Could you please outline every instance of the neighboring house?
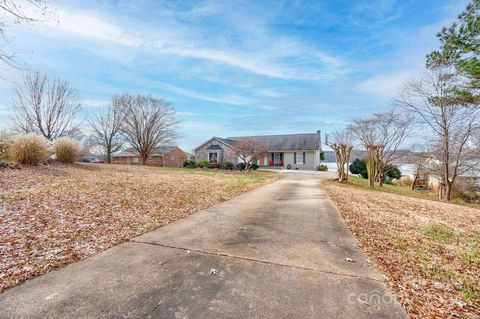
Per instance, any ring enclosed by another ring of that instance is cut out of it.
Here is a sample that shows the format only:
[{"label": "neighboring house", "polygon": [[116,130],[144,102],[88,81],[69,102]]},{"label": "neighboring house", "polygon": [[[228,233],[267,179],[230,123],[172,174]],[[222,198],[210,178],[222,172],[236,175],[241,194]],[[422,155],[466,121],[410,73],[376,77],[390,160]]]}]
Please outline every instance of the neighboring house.
[{"label": "neighboring house", "polygon": [[[459,168],[460,174],[456,178],[456,185],[465,185],[470,183],[476,185],[480,188],[480,168],[478,167],[479,159],[471,159],[470,161],[466,161],[464,166]],[[442,164],[442,161],[438,160],[435,156],[432,155],[426,159],[423,165],[425,173],[424,173],[427,184],[430,189],[437,190],[440,186],[442,179],[439,173],[439,168]]]},{"label": "neighboring house", "polygon": [[[188,159],[188,154],[176,146],[162,146],[154,149],[154,150],[147,160],[146,164],[151,165],[169,167],[183,167],[184,161]],[[113,155],[113,163],[124,164],[141,164],[141,159],[138,152],[132,148],[124,151],[119,152]]]},{"label": "neighboring house", "polygon": [[235,165],[242,161],[234,156],[233,151],[233,146],[236,141],[248,139],[254,139],[263,143],[266,145],[268,152],[265,157],[257,160],[257,165],[265,167],[272,167],[292,169],[297,169],[314,170],[320,164],[320,132],[315,133],[275,135],[253,136],[231,137],[225,138],[213,137],[194,149],[196,161],[208,160],[211,163],[222,164],[229,161]]}]

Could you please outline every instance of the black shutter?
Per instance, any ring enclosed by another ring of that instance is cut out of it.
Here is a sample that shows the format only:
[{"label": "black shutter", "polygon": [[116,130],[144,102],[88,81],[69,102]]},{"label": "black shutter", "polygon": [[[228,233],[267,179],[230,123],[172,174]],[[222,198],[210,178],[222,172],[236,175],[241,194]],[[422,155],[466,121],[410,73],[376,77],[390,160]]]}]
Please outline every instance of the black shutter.
[{"label": "black shutter", "polygon": [[297,164],[296,156],[296,152],[294,152],[294,164]]},{"label": "black shutter", "polygon": [[303,164],[306,164],[305,153],[304,151],[303,154]]}]

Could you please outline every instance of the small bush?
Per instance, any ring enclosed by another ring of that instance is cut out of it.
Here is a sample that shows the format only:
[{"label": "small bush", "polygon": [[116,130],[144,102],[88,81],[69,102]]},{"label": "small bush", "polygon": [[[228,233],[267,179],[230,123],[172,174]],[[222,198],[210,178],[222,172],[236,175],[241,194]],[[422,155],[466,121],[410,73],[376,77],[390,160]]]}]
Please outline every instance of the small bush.
[{"label": "small bush", "polygon": [[32,165],[37,165],[44,162],[48,159],[49,155],[49,144],[47,140],[42,136],[37,135],[33,134],[28,134],[26,135],[21,135],[14,138],[12,143],[8,149],[8,156],[9,160],[15,163],[21,164]]},{"label": "small bush", "polygon": [[66,138],[62,138],[55,141],[54,148],[57,161],[64,163],[74,163],[77,159],[80,154],[81,149],[80,144],[76,141]]},{"label": "small bush", "polygon": [[245,163],[241,162],[243,163],[238,163],[237,165],[237,169],[241,170],[241,171],[245,170],[246,167]]},{"label": "small bush", "polygon": [[225,162],[223,165],[223,168],[228,170],[232,170],[234,167],[233,163],[229,162]]},{"label": "small bush", "polygon": [[210,169],[217,169],[221,168],[221,164],[215,163],[209,163],[207,167]]},{"label": "small bush", "polygon": [[196,164],[197,163],[193,160],[185,160],[183,164],[183,167],[188,168],[195,168]]},{"label": "small bush", "polygon": [[211,163],[207,160],[204,160],[196,163],[196,167],[203,168],[209,167],[207,166]]},{"label": "small bush", "polygon": [[260,167],[255,163],[254,163],[250,165],[250,167],[252,170],[256,170]]},{"label": "small bush", "polygon": [[318,165],[317,168],[318,171],[328,171],[328,167],[325,165]]},{"label": "small bush", "polygon": [[357,158],[349,167],[350,172],[353,174],[359,175],[363,178],[367,180],[368,176],[367,168],[365,160]]},{"label": "small bush", "polygon": [[409,177],[404,177],[397,180],[394,180],[393,183],[398,186],[411,186],[412,182],[412,179]]},{"label": "small bush", "polygon": [[393,181],[392,179],[388,178],[387,177],[384,181],[384,184],[392,185],[396,185]]},{"label": "small bush", "polygon": [[401,173],[397,166],[393,165],[387,165],[385,168],[385,175],[390,178],[393,179],[397,179],[397,180],[401,178]]}]

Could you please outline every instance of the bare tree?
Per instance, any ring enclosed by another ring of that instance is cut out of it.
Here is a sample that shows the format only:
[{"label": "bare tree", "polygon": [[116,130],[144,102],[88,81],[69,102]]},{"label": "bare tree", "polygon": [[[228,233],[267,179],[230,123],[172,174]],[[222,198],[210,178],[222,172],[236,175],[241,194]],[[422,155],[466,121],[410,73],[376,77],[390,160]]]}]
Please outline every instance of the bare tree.
[{"label": "bare tree", "polygon": [[332,141],[328,141],[328,135],[326,138],[326,144],[330,146],[334,151],[336,156],[337,172],[339,182],[344,182],[348,181],[348,164],[350,160],[350,155],[353,148],[352,137],[350,130],[344,130],[342,131],[338,131],[333,134]]},{"label": "bare tree", "polygon": [[378,181],[381,187],[385,179],[386,167],[396,159],[399,155],[398,150],[409,134],[411,130],[410,124],[412,120],[411,116],[406,115],[397,111],[391,110],[387,112],[373,114],[371,118],[355,120],[348,128],[360,140],[367,152],[367,169],[369,169],[369,180],[370,187],[374,188],[374,182]]},{"label": "bare tree", "polygon": [[40,134],[49,140],[53,140],[62,137],[72,137],[78,134],[78,124],[75,126],[74,119],[80,109],[81,104],[77,96],[76,90],[65,80],[39,73],[30,71],[25,74],[23,82],[17,85],[16,92],[13,104],[13,111],[12,120],[14,129],[23,133],[35,133]]},{"label": "bare tree", "polygon": [[252,163],[256,162],[259,159],[265,156],[268,152],[267,146],[263,142],[253,139],[242,139],[235,142],[233,146],[233,150],[232,151],[234,155],[242,160],[248,170]]},{"label": "bare tree", "polygon": [[175,131],[178,121],[174,119],[175,111],[169,102],[149,95],[137,95],[133,96],[128,94],[123,94],[122,103],[125,108],[125,117],[122,129],[128,143],[139,153],[142,160],[142,164],[145,164],[149,156],[155,148],[164,143],[170,142],[175,135]]},{"label": "bare tree", "polygon": [[9,23],[16,24],[28,24],[39,21],[47,14],[47,8],[46,1],[42,0],[0,0],[0,12],[5,14],[0,14],[0,37],[2,41],[0,43],[0,64],[5,63],[10,64],[13,58],[13,54],[5,52],[4,46],[7,41],[6,30]]},{"label": "bare tree", "polygon": [[124,124],[126,114],[124,106],[126,105],[124,101],[125,97],[121,95],[115,95],[108,106],[106,111],[102,114],[91,115],[88,120],[92,131],[90,141],[95,145],[101,146],[105,154],[107,163],[111,163],[111,157],[113,153],[118,151],[123,147],[125,140],[124,136],[122,134],[122,128]]},{"label": "bare tree", "polygon": [[450,201],[452,188],[458,176],[471,170],[480,163],[478,151],[473,142],[473,138],[480,128],[480,108],[474,105],[466,104],[463,100],[456,97],[454,88],[460,85],[461,77],[457,77],[455,71],[451,66],[445,64],[429,68],[423,78],[407,83],[395,102],[408,111],[417,115],[419,121],[431,129],[435,148],[433,155],[436,160],[430,162],[436,165],[441,181],[441,186],[439,190],[439,197]]}]

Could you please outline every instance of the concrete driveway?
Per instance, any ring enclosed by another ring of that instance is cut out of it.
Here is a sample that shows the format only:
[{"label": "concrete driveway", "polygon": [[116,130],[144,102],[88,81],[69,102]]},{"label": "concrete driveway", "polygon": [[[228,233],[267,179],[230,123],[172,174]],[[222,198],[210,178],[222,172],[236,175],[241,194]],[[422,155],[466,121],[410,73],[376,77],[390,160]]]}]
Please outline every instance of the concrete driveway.
[{"label": "concrete driveway", "polygon": [[332,205],[319,185],[319,174],[288,173],[286,178],[205,210],[158,230],[146,234],[87,259],[29,281],[0,294],[0,318],[266,318],[407,318],[402,308],[386,290],[381,278],[368,261],[337,211]]}]

